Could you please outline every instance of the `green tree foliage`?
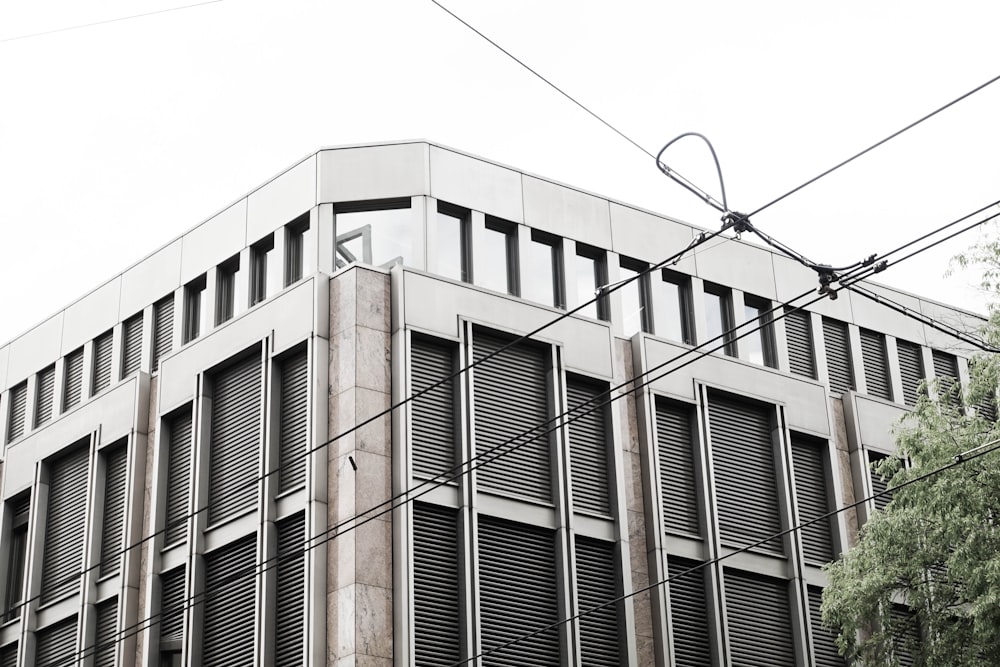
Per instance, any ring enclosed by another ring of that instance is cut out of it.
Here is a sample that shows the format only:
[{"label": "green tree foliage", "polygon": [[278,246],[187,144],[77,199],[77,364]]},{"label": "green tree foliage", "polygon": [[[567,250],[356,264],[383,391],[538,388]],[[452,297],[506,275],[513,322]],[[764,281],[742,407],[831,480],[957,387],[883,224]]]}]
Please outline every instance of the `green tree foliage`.
[{"label": "green tree foliage", "polygon": [[[932,667],[1000,665],[1000,449],[1000,426],[982,415],[989,413],[1000,378],[1000,355],[992,354],[971,359],[969,387],[943,386],[933,382],[927,388],[931,394],[964,393],[962,401],[932,400],[925,395],[899,425],[896,435],[899,454],[912,463],[906,469],[893,457],[882,462],[874,473],[887,477],[890,489],[952,464],[951,468],[895,490],[890,504],[862,528],[857,546],[828,567],[831,582],[823,597],[823,622],[840,633],[838,642],[850,665],[869,667],[909,664]],[[991,345],[1000,347],[1000,314],[995,309],[982,335]],[[980,448],[955,465],[956,455]]]}]

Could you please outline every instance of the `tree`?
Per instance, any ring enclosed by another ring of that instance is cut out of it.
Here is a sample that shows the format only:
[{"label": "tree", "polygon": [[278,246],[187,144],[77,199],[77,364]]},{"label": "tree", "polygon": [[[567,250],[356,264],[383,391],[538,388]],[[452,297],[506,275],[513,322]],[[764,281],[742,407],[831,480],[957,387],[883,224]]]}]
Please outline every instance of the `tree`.
[{"label": "tree", "polygon": [[[885,459],[876,469],[895,490],[891,502],[861,529],[858,544],[827,568],[831,581],[823,596],[823,623],[839,632],[838,644],[851,665],[867,667],[907,664],[933,666],[1000,665],[1000,426],[989,417],[1000,377],[1000,355],[990,354],[970,359],[968,387],[930,382],[929,391],[941,398],[921,397],[913,411],[902,420],[896,432],[898,452],[911,463],[904,468],[896,458]],[[981,336],[994,347],[1000,345],[1000,314],[995,309]],[[998,266],[999,245],[995,254],[981,253]],[[945,467],[946,469],[904,486],[899,486]],[[995,283],[996,271],[985,278]],[[970,452],[957,463],[955,456]]]}]

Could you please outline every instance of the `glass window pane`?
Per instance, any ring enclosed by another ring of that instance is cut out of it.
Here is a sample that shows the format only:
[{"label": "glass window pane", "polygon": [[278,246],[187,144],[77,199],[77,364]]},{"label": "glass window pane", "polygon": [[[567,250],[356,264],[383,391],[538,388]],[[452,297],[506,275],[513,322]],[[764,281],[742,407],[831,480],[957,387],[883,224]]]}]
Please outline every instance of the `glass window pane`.
[{"label": "glass window pane", "polygon": [[680,342],[689,342],[685,335],[684,316],[685,318],[682,286],[665,280],[654,280],[654,300],[653,304],[654,324],[654,331],[657,336]]},{"label": "glass window pane", "polygon": [[379,266],[386,266],[398,263],[413,265],[413,232],[414,218],[409,208],[399,209],[337,213],[336,218],[337,240],[337,250],[336,265],[340,268],[352,262],[357,262]]},{"label": "glass window pane", "polygon": [[[640,287],[640,280],[634,280],[618,289],[622,305],[623,329],[625,336],[630,336],[642,330],[642,305]],[[620,271],[620,280],[624,281],[637,276],[637,271],[621,266]]]},{"label": "glass window pane", "polygon": [[452,279],[466,281],[467,275],[463,260],[463,219],[443,212],[438,212],[436,218],[435,251],[437,263],[436,273]]},{"label": "glass window pane", "polygon": [[[597,259],[580,255],[576,255],[574,266],[576,277],[577,293],[574,308],[595,298],[595,291],[599,286],[598,281],[599,269]],[[577,312],[582,315],[594,318],[599,318],[597,301],[595,301]]]},{"label": "glass window pane", "polygon": [[520,259],[522,273],[521,284],[521,296],[527,299],[547,305],[556,305],[554,285],[554,259],[555,249],[551,245],[532,240],[522,249],[523,255]]},{"label": "glass window pane", "polygon": [[724,299],[719,295],[708,292],[704,292],[705,302],[706,332],[706,342],[711,342],[711,349],[717,347],[722,341],[717,339],[722,336],[725,329],[724,307],[725,307]]},{"label": "glass window pane", "polygon": [[765,365],[765,357],[763,339],[763,328],[755,331],[753,329],[761,325],[760,321],[761,309],[750,305],[745,305],[745,318],[748,323],[746,326],[746,331],[753,331],[740,340],[748,361],[756,364]]},{"label": "glass window pane", "polygon": [[479,253],[475,259],[475,283],[486,288],[504,292],[509,292],[508,241],[509,236],[506,232],[486,227],[483,247],[479,249]]}]

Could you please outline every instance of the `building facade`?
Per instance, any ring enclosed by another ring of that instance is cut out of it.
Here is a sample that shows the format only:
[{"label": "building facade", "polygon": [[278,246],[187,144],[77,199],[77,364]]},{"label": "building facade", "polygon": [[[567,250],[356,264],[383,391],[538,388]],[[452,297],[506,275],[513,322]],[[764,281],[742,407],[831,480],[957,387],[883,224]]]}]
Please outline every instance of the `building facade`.
[{"label": "building facade", "polygon": [[[39,665],[529,665],[839,665],[832,637],[817,625],[824,564],[848,547],[876,501],[799,530],[787,530],[882,488],[869,463],[895,453],[890,427],[916,400],[921,378],[965,378],[970,351],[942,332],[851,292],[795,310],[782,307],[816,284],[816,274],[785,257],[735,239],[713,238],[664,270],[644,271],[689,245],[701,229],[427,142],[404,142],[320,150],[0,349],[0,667]],[[979,317],[870,283],[867,288],[928,318],[976,327]],[[594,301],[596,289],[638,276]]]}]

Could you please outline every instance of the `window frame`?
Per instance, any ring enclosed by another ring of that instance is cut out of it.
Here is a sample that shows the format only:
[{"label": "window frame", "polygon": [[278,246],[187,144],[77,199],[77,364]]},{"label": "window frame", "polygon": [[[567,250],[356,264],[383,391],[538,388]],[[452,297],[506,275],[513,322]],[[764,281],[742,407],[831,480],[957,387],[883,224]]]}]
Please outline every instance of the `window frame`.
[{"label": "window frame", "polygon": [[184,287],[183,301],[182,344],[187,344],[199,338],[202,332],[202,319],[205,293],[207,284],[206,275],[202,275],[187,283]]},{"label": "window frame", "polygon": [[[707,316],[709,308],[708,296],[713,296],[719,299],[718,303],[722,341],[720,349],[726,356],[739,358],[735,330],[735,318],[732,293],[730,288],[705,281],[703,289],[703,298]],[[706,331],[706,344],[715,340],[719,335],[713,336],[710,332]]]},{"label": "window frame", "polygon": [[[743,297],[744,305],[744,317],[747,323],[748,331],[752,331],[747,337],[754,336],[759,337],[762,353],[762,365],[769,368],[778,368],[778,362],[777,347],[774,330],[772,305],[770,300],[750,294],[744,293]],[[753,326],[747,312],[751,309],[757,310],[757,315],[752,320],[756,322],[757,330],[753,331]]]},{"label": "window frame", "polygon": [[[333,258],[335,271],[346,267],[353,263],[386,267],[391,264],[375,264],[373,257],[373,250],[371,228],[370,224],[345,231],[340,230],[340,224],[338,217],[345,214],[402,210],[412,210],[413,206],[411,197],[398,197],[396,198],[340,202],[333,204],[334,222],[334,251]],[[358,238],[362,238],[362,257],[352,259],[343,255],[343,251],[354,256],[348,249],[341,250],[342,245]],[[415,246],[411,245],[411,252],[416,250]],[[411,242],[413,237],[411,233]]]},{"label": "window frame", "polygon": [[507,289],[507,293],[513,296],[520,296],[520,273],[517,235],[518,233],[517,224],[502,219],[487,215],[485,219],[485,229],[491,231],[503,234],[505,246],[504,252]]},{"label": "window frame", "polygon": [[[471,210],[446,202],[438,200],[434,224],[435,232],[435,241],[437,241],[438,217],[442,215],[457,219],[459,223],[459,263],[460,267],[458,279],[465,283],[474,283],[472,255]],[[438,261],[434,264],[436,268],[440,267],[439,243],[435,243],[431,250]],[[453,279],[453,277],[441,274]]]},{"label": "window frame", "polygon": [[[690,276],[667,269],[661,269],[659,273],[660,282],[672,285],[677,288],[678,302],[678,312],[673,314],[678,317],[681,335],[679,341],[687,345],[695,345],[696,340],[691,292],[691,283]],[[656,298],[656,290],[654,285],[653,291],[652,316],[655,334],[662,338],[669,338],[665,332],[660,332],[656,326],[657,316],[657,311],[666,306],[661,300]]]},{"label": "window frame", "polygon": [[305,234],[310,228],[310,213],[306,212],[284,226],[285,239],[284,256],[283,286],[287,287],[302,279],[304,272],[305,244]]},{"label": "window frame", "polygon": [[[529,227],[530,231],[527,239],[527,243],[548,248],[550,282],[552,298],[551,302],[537,301],[523,295],[526,276],[521,276],[519,282],[520,290],[523,297],[535,302],[561,309],[566,309],[565,280],[563,265],[563,245],[561,237]],[[524,262],[520,262],[520,269],[523,273],[526,269]],[[544,279],[544,276],[539,276],[539,279]]]},{"label": "window frame", "polygon": [[[603,321],[610,321],[610,315],[607,296],[602,288],[608,285],[607,252],[600,248],[576,242],[576,249],[575,258],[584,258],[593,262],[593,276],[592,280],[593,288],[589,293],[592,295],[596,294],[596,300],[594,304],[596,308],[596,318]],[[573,307],[578,307],[587,301],[581,301]],[[577,298],[580,298],[579,286],[577,284]],[[588,301],[595,297],[591,296]]]},{"label": "window frame", "polygon": [[[654,323],[651,310],[651,289],[649,277],[649,263],[634,259],[623,255],[619,255],[619,268],[636,273],[637,277],[632,282],[636,283],[638,292],[640,332],[645,333],[655,333],[653,327]],[[622,304],[622,322],[623,332],[628,336],[628,332],[624,329],[625,319],[624,304]],[[624,285],[629,278],[621,278],[617,284]]]},{"label": "window frame", "polygon": [[235,315],[237,274],[240,268],[240,258],[238,253],[216,267],[216,288],[214,310],[214,323],[216,327],[232,319]]},{"label": "window frame", "polygon": [[250,246],[250,263],[249,300],[249,306],[252,307],[267,299],[268,255],[274,248],[274,242],[273,233],[265,237]]}]

